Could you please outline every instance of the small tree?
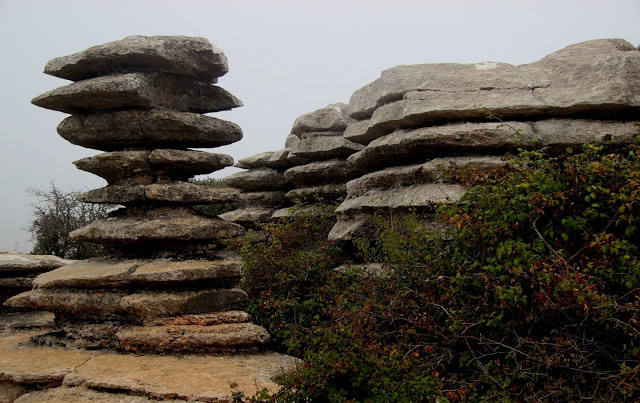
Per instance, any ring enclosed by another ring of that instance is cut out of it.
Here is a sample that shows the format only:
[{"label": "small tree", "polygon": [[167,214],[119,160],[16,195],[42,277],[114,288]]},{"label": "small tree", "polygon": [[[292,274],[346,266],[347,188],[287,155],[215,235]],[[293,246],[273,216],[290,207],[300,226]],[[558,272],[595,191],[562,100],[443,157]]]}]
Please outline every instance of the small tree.
[{"label": "small tree", "polygon": [[32,254],[49,254],[65,258],[76,259],[82,259],[100,255],[103,249],[100,245],[72,240],[69,236],[70,232],[88,224],[93,221],[104,217],[112,206],[82,203],[75,198],[81,193],[77,191],[64,192],[58,188],[51,181],[49,189],[45,191],[33,188],[27,191],[35,196],[36,200],[33,204],[33,217],[29,227],[34,245]]}]

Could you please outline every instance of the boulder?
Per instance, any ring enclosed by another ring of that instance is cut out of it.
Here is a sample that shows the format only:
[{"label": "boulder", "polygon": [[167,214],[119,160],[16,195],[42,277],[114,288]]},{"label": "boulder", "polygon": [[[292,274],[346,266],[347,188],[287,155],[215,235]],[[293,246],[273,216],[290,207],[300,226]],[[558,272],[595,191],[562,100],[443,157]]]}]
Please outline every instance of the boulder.
[{"label": "boulder", "polygon": [[32,255],[24,254],[14,251],[0,251],[0,273],[17,272],[39,272],[51,270],[74,262],[71,260],[64,259],[51,255]]},{"label": "boulder", "polygon": [[340,103],[335,103],[312,112],[302,115],[295,120],[290,134],[299,135],[302,133],[307,132],[335,131],[343,131],[352,120],[346,113],[347,105]]},{"label": "boulder", "polygon": [[186,76],[210,82],[214,82],[217,78],[228,72],[228,65],[227,58],[221,50],[204,38],[179,36],[129,36],[123,39],[95,46],[71,55],[55,58],[49,61],[45,67],[44,72],[50,75],[74,81],[110,74],[132,72],[160,72]]},{"label": "boulder", "polygon": [[287,199],[284,191],[266,191],[262,192],[253,192],[243,193],[239,194],[240,204],[243,207],[251,207],[258,206],[271,207],[275,206],[277,207],[287,203]]},{"label": "boulder", "polygon": [[314,162],[307,164],[293,167],[288,169],[284,174],[287,180],[301,187],[310,186],[326,183],[343,183],[355,177],[360,176],[363,172],[348,165],[346,161],[337,159],[333,159],[326,161]]},{"label": "boulder", "polygon": [[224,182],[228,185],[237,188],[248,191],[272,190],[282,189],[288,187],[288,182],[283,173],[271,168],[260,168],[236,173],[224,178]]},{"label": "boulder", "polygon": [[362,169],[370,169],[422,161],[442,155],[456,155],[490,153],[499,154],[515,151],[519,148],[527,149],[549,147],[551,151],[561,152],[569,148],[577,149],[591,141],[600,141],[609,136],[614,143],[625,144],[632,142],[634,137],[640,133],[640,128],[632,121],[606,121],[579,119],[549,119],[532,122],[523,122],[511,121],[500,123],[460,123],[406,130],[399,130],[370,142],[365,149],[348,157],[349,164]]},{"label": "boulder", "polygon": [[238,168],[246,169],[271,168],[277,169],[282,168],[287,168],[292,165],[288,160],[289,149],[285,148],[277,151],[269,151],[261,153],[248,157],[239,160],[234,166]]},{"label": "boulder", "polygon": [[233,352],[254,349],[268,341],[270,337],[266,330],[261,326],[249,323],[231,323],[205,326],[199,325],[171,325],[140,327],[131,327],[120,330],[116,335],[121,347],[125,350],[138,353],[152,351],[163,353],[179,354],[184,353],[210,353]]},{"label": "boulder", "polygon": [[325,200],[334,200],[347,195],[346,184],[327,184],[324,185],[305,187],[293,189],[286,193],[286,198],[294,202],[317,202],[318,199]]},{"label": "boulder", "polygon": [[594,119],[611,119],[634,115],[640,108],[640,51],[634,46],[621,39],[602,39],[572,45],[533,63],[519,66],[489,62],[465,65],[459,64],[430,64],[395,67],[382,73],[379,79],[355,92],[349,103],[351,116],[360,119],[370,118],[365,132],[360,134],[362,139],[374,139],[398,129],[439,124],[444,122],[490,120],[490,114],[505,119],[587,117]]},{"label": "boulder", "polygon": [[306,133],[299,143],[291,149],[288,155],[288,160],[293,164],[302,164],[314,161],[320,161],[335,158],[345,158],[354,153],[363,149],[364,146],[345,139],[341,133],[337,134],[332,134],[335,132],[329,132],[333,135],[322,135]]},{"label": "boulder", "polygon": [[188,208],[158,208],[147,211],[118,211],[109,218],[95,221],[88,225],[70,233],[71,238],[76,240],[110,244],[126,244],[165,240],[188,241],[223,239],[233,238],[241,235],[245,232],[241,226],[218,219],[206,217],[198,214],[193,210]]},{"label": "boulder", "polygon": [[31,101],[33,104],[44,108],[72,114],[91,113],[97,111],[105,111],[127,109],[166,109],[187,112],[206,113],[227,110],[242,106],[242,102],[224,89],[207,83],[189,78],[172,75],[149,73],[126,73],[93,78],[76,82],[47,92],[38,96]]},{"label": "boulder", "polygon": [[162,110],[129,110],[123,111],[72,116],[63,120],[57,128],[58,134],[71,143],[81,146],[106,151],[158,148],[205,148],[216,147],[233,143],[242,139],[242,132],[239,126],[232,122],[194,113]]}]

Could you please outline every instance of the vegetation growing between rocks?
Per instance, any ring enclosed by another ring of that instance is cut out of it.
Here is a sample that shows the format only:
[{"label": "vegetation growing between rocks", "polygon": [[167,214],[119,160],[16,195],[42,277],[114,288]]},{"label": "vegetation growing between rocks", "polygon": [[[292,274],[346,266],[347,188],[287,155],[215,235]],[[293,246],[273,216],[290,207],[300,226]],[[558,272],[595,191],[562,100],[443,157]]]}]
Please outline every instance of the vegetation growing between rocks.
[{"label": "vegetation growing between rocks", "polygon": [[445,233],[429,231],[428,218],[420,215],[379,219],[380,233],[377,239],[357,242],[362,258],[384,262],[387,274],[380,276],[354,270],[340,273],[331,270],[341,258],[340,247],[324,240],[334,221],[329,214],[296,216],[281,224],[268,225],[269,236],[248,235],[242,249],[247,271],[246,288],[251,297],[251,314],[270,331],[276,349],[305,359],[304,367],[285,379],[285,387],[274,397],[257,396],[255,400],[409,401],[438,399],[442,401],[574,401],[584,399],[599,401],[630,401],[640,399],[640,146],[640,138],[635,144],[619,150],[608,144],[589,144],[580,152],[551,157],[543,151],[523,152],[506,167],[461,178],[470,188],[460,204],[437,206],[436,217],[451,228]]},{"label": "vegetation growing between rocks", "polygon": [[[211,217],[215,217],[226,212],[234,210],[238,207],[238,203],[217,203],[219,204],[198,205],[192,206],[195,210],[201,213]],[[200,185],[224,188],[229,186],[224,183],[223,179],[215,178],[197,178],[199,179],[191,178],[189,182]]]}]

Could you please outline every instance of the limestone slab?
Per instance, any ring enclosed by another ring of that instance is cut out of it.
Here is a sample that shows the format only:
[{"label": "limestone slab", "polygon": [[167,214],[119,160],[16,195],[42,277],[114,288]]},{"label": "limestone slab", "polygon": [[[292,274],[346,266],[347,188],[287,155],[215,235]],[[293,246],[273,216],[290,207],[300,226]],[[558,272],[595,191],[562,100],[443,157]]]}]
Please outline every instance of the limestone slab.
[{"label": "limestone slab", "polygon": [[31,288],[33,281],[35,277],[34,275],[30,276],[10,277],[3,277],[5,278],[0,277],[0,289],[13,288],[27,288],[27,289]]},{"label": "limestone slab", "polygon": [[154,149],[149,155],[148,159],[152,166],[155,173],[159,176],[165,176],[169,177],[180,176],[191,176],[201,174],[207,174],[233,165],[233,158],[226,154],[222,154],[190,150],[160,149]]},{"label": "limestone slab", "polygon": [[49,270],[74,262],[51,255],[30,255],[24,254],[14,251],[0,251],[0,273],[7,272],[33,272]]},{"label": "limestone slab", "polygon": [[239,194],[240,204],[243,207],[254,207],[258,206],[269,207],[280,206],[287,203],[287,199],[284,191],[265,191],[263,192],[251,192],[243,193]]},{"label": "limestone slab", "polygon": [[153,325],[157,326],[170,325],[193,325],[206,326],[223,324],[228,323],[244,323],[250,321],[250,316],[248,313],[241,311],[225,311],[221,312],[217,312],[202,314],[190,315],[186,315],[175,317],[159,319],[153,322]]},{"label": "limestone slab", "polygon": [[299,135],[305,132],[336,131],[343,131],[352,120],[347,114],[347,106],[342,103],[334,103],[325,107],[298,117],[294,122],[291,133],[295,135]]},{"label": "limestone slab", "polygon": [[72,162],[78,169],[95,174],[103,178],[110,184],[116,184],[120,185],[131,184],[143,184],[152,183],[154,179],[154,175],[149,162],[148,157],[151,151],[117,151],[113,152],[102,153]]},{"label": "limestone slab", "polygon": [[20,312],[16,312],[0,313],[0,331],[5,330],[13,330],[11,331],[19,330],[41,328],[50,328],[54,326],[54,316],[51,312],[36,311]]},{"label": "limestone slab", "polygon": [[61,288],[65,287],[74,288],[115,288],[130,283],[132,273],[140,266],[149,262],[148,260],[126,260],[126,261],[110,259],[88,259],[64,266],[58,269],[39,275],[34,281],[34,288]]},{"label": "limestone slab", "polygon": [[346,161],[338,159],[333,159],[327,161],[313,162],[308,164],[296,166],[288,169],[284,174],[289,181],[300,187],[313,186],[325,183],[343,183],[355,177],[360,176],[363,172],[348,165]]},{"label": "limestone slab", "polygon": [[592,141],[601,141],[606,137],[610,137],[612,142],[620,144],[632,143],[634,137],[640,133],[640,128],[632,121],[605,121],[581,119],[549,119],[540,121],[526,122],[510,121],[499,124],[495,123],[460,123],[426,127],[410,130],[399,130],[374,140],[363,150],[348,157],[347,161],[353,166],[369,170],[382,167],[423,161],[442,155],[456,155],[490,153],[495,154],[502,154],[522,148],[527,149],[547,147],[552,151],[564,151],[568,148],[579,149],[582,145]]},{"label": "limestone slab", "polygon": [[[67,402],[115,403],[113,402],[124,403],[144,403],[157,402],[157,399],[152,399],[145,396],[131,395],[117,391],[109,392],[99,391],[83,387],[58,387],[40,391],[36,391],[24,394],[15,401],[17,403],[33,403],[50,402],[54,403]],[[184,402],[184,400],[163,399],[163,401],[173,403]]]},{"label": "limestone slab", "polygon": [[222,188],[183,182],[169,183],[142,185],[113,185],[83,193],[77,197],[80,202],[91,203],[120,204],[126,205],[131,204],[154,203],[160,202],[164,203],[193,205],[198,204],[231,203],[239,200],[239,192],[231,188]]},{"label": "limestone slab", "polygon": [[146,211],[120,214],[116,213],[110,218],[95,221],[88,225],[69,233],[74,240],[117,244],[169,240],[191,241],[221,239],[227,239],[242,235],[245,231],[240,226],[226,221],[201,215],[190,209],[182,208],[159,208]]},{"label": "limestone slab", "polygon": [[232,278],[239,278],[242,274],[242,262],[235,260],[222,260],[218,261],[200,260],[172,261],[167,259],[157,259],[137,267],[131,275],[131,279],[139,283],[152,284],[163,284],[191,282],[205,280]]},{"label": "limestone slab", "polygon": [[128,327],[121,330],[116,334],[122,348],[132,352],[143,352],[154,351],[160,353],[180,354],[185,353],[211,353],[236,352],[251,349],[255,349],[269,340],[270,336],[263,327],[250,323],[231,323],[205,326],[201,325],[173,325]]},{"label": "limestone slab", "polygon": [[299,165],[313,161],[320,161],[335,158],[345,158],[354,153],[363,149],[364,146],[345,139],[341,134],[327,136],[323,135],[309,136],[305,137],[294,147],[290,151],[288,155],[288,160],[293,164]]},{"label": "limestone slab", "polygon": [[346,196],[347,191],[344,183],[340,184],[330,184],[298,188],[291,190],[286,193],[286,198],[294,202],[315,202],[319,199],[330,200],[334,200]]},{"label": "limestone slab", "polygon": [[271,190],[277,190],[287,187],[288,182],[283,173],[271,168],[259,168],[233,174],[224,178],[224,181],[227,185],[248,191]]},{"label": "limestone slab", "polygon": [[227,59],[223,52],[205,38],[180,36],[129,36],[123,39],[91,47],[83,51],[66,56],[54,58],[47,63],[44,72],[50,75],[74,81],[115,73],[148,71],[168,73],[187,76],[211,82],[228,72],[228,64]]},{"label": "limestone slab", "polygon": [[65,119],[61,122],[57,129],[59,135],[71,143],[81,146],[106,151],[129,150],[155,148],[205,148],[216,147],[233,143],[242,139],[242,132],[239,126],[235,123],[220,119],[195,113],[163,110],[131,110],[72,116]]},{"label": "limestone slab", "polygon": [[226,221],[232,222],[243,223],[252,223],[262,221],[268,221],[271,217],[274,210],[268,207],[245,207],[239,209],[233,210],[219,215],[219,219],[220,218]]},{"label": "limestone slab", "polygon": [[269,151],[253,155],[239,160],[234,166],[238,168],[247,169],[263,168],[263,167],[276,169],[281,168],[286,168],[291,165],[287,158],[290,150],[286,148],[275,151]]},{"label": "limestone slab", "polygon": [[84,80],[46,92],[32,99],[33,104],[44,108],[72,114],[91,113],[97,111],[105,111],[127,109],[165,109],[186,112],[206,113],[233,109],[242,105],[241,101],[222,88],[208,83],[190,78],[171,75],[152,73],[125,73],[98,77]]}]

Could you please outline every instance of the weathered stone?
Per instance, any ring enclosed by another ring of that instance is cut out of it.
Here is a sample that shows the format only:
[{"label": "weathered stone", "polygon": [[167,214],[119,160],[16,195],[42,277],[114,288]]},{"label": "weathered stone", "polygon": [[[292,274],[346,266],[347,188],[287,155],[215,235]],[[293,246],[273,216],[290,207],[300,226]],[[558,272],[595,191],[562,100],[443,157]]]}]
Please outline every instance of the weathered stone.
[{"label": "weathered stone", "polygon": [[225,311],[223,312],[216,312],[204,314],[188,315],[177,317],[159,319],[153,322],[153,325],[159,326],[168,325],[192,325],[207,326],[232,323],[245,323],[250,321],[250,315],[243,311]]},{"label": "weathered stone", "polygon": [[279,375],[294,370],[301,361],[295,358],[275,353],[260,354],[213,356],[203,356],[189,355],[180,357],[139,355],[100,354],[65,377],[64,384],[68,386],[83,385],[105,391],[110,390],[142,395],[157,399],[179,399],[191,401],[220,401],[231,400],[231,384],[248,396],[252,396],[258,391],[264,388],[273,393],[280,389],[273,379]]},{"label": "weathered stone", "polygon": [[201,313],[229,309],[246,297],[246,293],[239,289],[216,289],[193,291],[141,291],[129,295],[126,291],[77,289],[38,288],[18,295],[6,301],[5,305],[13,307],[47,310],[57,314],[70,315],[77,320],[130,320],[140,323],[161,317]]},{"label": "weathered stone", "polygon": [[243,227],[218,219],[210,218],[197,214],[194,210],[187,208],[159,208],[151,210],[131,213],[127,215],[115,215],[109,218],[96,221],[84,227],[71,232],[70,235],[74,240],[107,243],[126,243],[147,242],[157,240],[177,240],[186,241],[220,239],[228,239],[244,234]]},{"label": "weathered stone", "polygon": [[529,149],[533,148],[548,147],[553,151],[563,151],[567,148],[577,148],[590,141],[599,141],[609,134],[613,142],[623,144],[632,142],[634,137],[640,132],[640,128],[633,121],[621,122],[578,119],[550,119],[533,122],[521,122],[511,121],[500,124],[492,123],[461,123],[426,127],[410,130],[399,130],[373,141],[363,150],[348,157],[347,161],[353,166],[366,169],[423,161],[441,155],[453,155],[486,153],[501,154],[521,148]]},{"label": "weathered stone", "polygon": [[286,139],[285,142],[285,148],[290,148],[288,149],[295,147],[296,145],[300,140],[301,139],[297,136],[292,134],[289,134]]},{"label": "weathered stone", "polygon": [[346,128],[343,134],[344,138],[348,140],[352,141],[356,143],[365,145],[376,139],[378,137],[375,135],[368,135],[369,120],[361,120],[363,121],[358,121],[351,124]]},{"label": "weathered stone", "polygon": [[350,198],[363,195],[373,188],[386,189],[396,187],[430,183],[453,183],[460,174],[460,169],[469,174],[475,171],[486,171],[506,163],[503,157],[495,156],[465,156],[461,157],[450,157],[436,158],[422,164],[392,167],[370,173],[350,181],[346,185],[347,192]]},{"label": "weathered stone", "polygon": [[224,181],[227,185],[247,191],[272,190],[287,188],[288,182],[282,172],[269,168],[259,168],[233,174],[225,178]]},{"label": "weathered stone", "polygon": [[123,349],[133,352],[145,352],[152,351],[160,353],[182,354],[187,353],[212,353],[233,352],[254,349],[269,340],[270,336],[264,328],[250,323],[232,323],[206,326],[198,325],[171,325],[140,327],[131,327],[120,330],[116,335]]},{"label": "weathered stone", "polygon": [[351,115],[362,120],[371,116],[366,133],[366,138],[377,138],[396,129],[430,125],[446,122],[470,120],[490,120],[488,113],[499,116],[503,119],[583,117],[609,119],[632,115],[640,110],[640,51],[628,42],[618,39],[605,39],[579,43],[560,50],[534,63],[518,66],[501,63],[482,63],[469,65],[439,64],[400,66],[383,72],[382,77],[353,94],[350,103]]},{"label": "weathered stone", "polygon": [[336,210],[337,214],[352,213],[356,211],[370,211],[378,209],[406,209],[418,207],[426,208],[431,207],[436,203],[446,202],[453,203],[458,201],[465,193],[465,189],[461,185],[455,184],[419,184],[404,187],[400,187],[385,189],[371,189],[364,194],[353,198],[347,198]]},{"label": "weathered stone", "polygon": [[95,174],[103,178],[110,184],[124,185],[125,184],[145,184],[152,183],[154,179],[154,174],[148,161],[149,151],[117,151],[104,153],[74,161],[73,163],[78,169]]},{"label": "weathered stone", "polygon": [[271,217],[273,219],[280,219],[298,216],[303,215],[314,214],[324,212],[323,206],[313,205],[305,205],[303,206],[297,206],[287,207],[280,209],[274,211]]},{"label": "weathered stone", "polygon": [[27,348],[19,347],[28,342],[34,332],[23,332],[15,334],[0,336],[0,381],[24,385],[59,385],[67,374],[88,361],[94,355],[86,352],[57,349]]},{"label": "weathered stone", "polygon": [[292,165],[288,160],[289,149],[286,148],[281,150],[265,152],[241,159],[233,166],[235,167],[244,169],[271,168],[277,169],[280,168],[287,168]]},{"label": "weathered stone", "polygon": [[57,128],[58,134],[71,143],[81,146],[106,151],[157,148],[205,148],[216,147],[233,143],[242,139],[242,130],[235,123],[195,113],[160,110],[128,110],[113,112],[71,116],[63,120]]},{"label": "weathered stone", "polygon": [[89,191],[78,196],[78,200],[85,203],[128,204],[134,204],[158,202],[177,204],[206,204],[235,202],[239,200],[239,192],[231,188],[221,188],[184,182],[178,182],[167,184],[135,185],[114,185]]},{"label": "weathered stone", "polygon": [[83,51],[66,56],[54,58],[47,63],[44,72],[50,75],[75,81],[109,74],[131,72],[160,72],[187,76],[211,82],[228,72],[227,58],[221,50],[204,38],[179,36],[129,36],[124,39],[94,46]]},{"label": "weathered stone", "polygon": [[264,207],[245,207],[220,214],[218,217],[226,221],[232,222],[243,223],[252,223],[260,221],[268,221],[271,217],[274,210],[272,208]]},{"label": "weathered stone", "polygon": [[0,273],[7,272],[34,272],[50,270],[57,268],[66,264],[72,263],[74,261],[64,259],[51,255],[30,255],[24,254],[14,251],[0,251]]},{"label": "weathered stone", "polygon": [[276,206],[277,207],[287,203],[287,199],[284,191],[266,191],[262,192],[254,192],[242,193],[239,195],[240,203],[241,207],[255,207],[259,206],[270,207]]},{"label": "weathered stone", "polygon": [[32,100],[33,104],[44,108],[72,114],[91,113],[97,111],[105,111],[127,109],[165,109],[186,112],[206,113],[227,110],[242,106],[242,102],[224,89],[195,79],[173,75],[159,74],[128,73],[93,78],[81,81],[43,93]]},{"label": "weathered stone", "polygon": [[377,278],[381,278],[386,276],[389,274],[390,270],[385,264],[381,263],[364,263],[360,264],[344,264],[337,267],[332,270],[338,273],[345,274],[351,271],[357,273],[362,276]]},{"label": "weathered stone", "polygon": [[304,132],[337,131],[343,131],[352,120],[347,114],[346,110],[347,106],[341,103],[336,103],[306,114],[302,115],[295,120],[292,128],[291,133],[295,135],[299,135]]},{"label": "weathered stone", "polygon": [[284,174],[289,181],[299,186],[313,186],[324,183],[343,183],[355,177],[360,176],[363,172],[348,165],[344,160],[333,159],[326,161],[314,162],[307,164],[293,167],[288,169]]},{"label": "weathered stone", "polygon": [[11,277],[1,278],[0,276],[0,289],[13,288],[22,288],[31,289],[34,278],[35,278],[33,274],[30,276]]},{"label": "weathered stone", "polygon": [[75,288],[79,287],[84,288],[116,288],[131,282],[131,274],[141,265],[148,263],[148,260],[130,260],[124,261],[109,259],[91,259],[79,261],[74,263],[40,275],[34,281],[34,288],[53,288],[70,287]]},{"label": "weathered stone", "polygon": [[23,386],[8,382],[4,382],[0,381],[0,402],[4,403],[8,403],[13,402],[19,397],[27,393],[27,389]]},{"label": "weathered stone", "polygon": [[[58,387],[40,391],[36,391],[24,394],[14,402],[18,403],[39,403],[50,402],[54,403],[67,402],[115,403],[113,402],[124,403],[148,403],[157,402],[157,399],[153,399],[143,396],[130,395],[116,391],[111,393],[89,389],[85,387]],[[183,403],[185,400],[167,400],[163,399],[162,401],[170,403]]]},{"label": "weathered stone", "polygon": [[50,328],[54,326],[54,316],[51,312],[35,311],[30,311],[26,312],[9,312],[0,314],[0,331],[7,330],[19,330],[41,328]]},{"label": "weathered stone", "polygon": [[225,154],[219,154],[201,151],[187,150],[161,149],[155,149],[149,155],[148,159],[151,164],[155,174],[158,176],[165,176],[170,178],[177,177],[191,176],[201,174],[207,174],[233,165],[233,158]]},{"label": "weathered stone", "polygon": [[346,184],[327,184],[325,185],[314,186],[294,189],[286,193],[286,198],[294,202],[314,202],[319,199],[330,200],[334,200],[347,195]]},{"label": "weathered stone", "polygon": [[147,284],[186,284],[199,281],[234,278],[239,279],[242,275],[242,262],[234,260],[223,260],[219,261],[197,260],[175,261],[164,259],[156,259],[149,263],[137,267],[131,274],[131,279],[136,282]]},{"label": "weathered stone", "polygon": [[288,160],[294,164],[302,164],[314,161],[320,161],[335,158],[345,158],[354,153],[363,149],[363,145],[352,142],[343,138],[342,134],[330,135],[332,136],[322,135],[306,136],[294,147],[289,151]]}]

